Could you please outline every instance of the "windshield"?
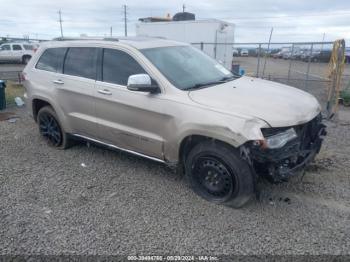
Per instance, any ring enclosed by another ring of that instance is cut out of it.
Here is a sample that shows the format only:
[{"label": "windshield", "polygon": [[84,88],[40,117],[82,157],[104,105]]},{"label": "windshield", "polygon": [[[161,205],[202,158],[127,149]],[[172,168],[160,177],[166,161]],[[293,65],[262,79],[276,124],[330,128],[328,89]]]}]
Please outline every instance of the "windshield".
[{"label": "windshield", "polygon": [[167,47],[144,49],[140,51],[158,68],[158,69],[175,87],[184,90],[207,87],[213,85],[225,82],[230,81],[236,78],[232,73],[216,61],[205,54],[201,51],[191,46],[173,46],[171,47]]}]

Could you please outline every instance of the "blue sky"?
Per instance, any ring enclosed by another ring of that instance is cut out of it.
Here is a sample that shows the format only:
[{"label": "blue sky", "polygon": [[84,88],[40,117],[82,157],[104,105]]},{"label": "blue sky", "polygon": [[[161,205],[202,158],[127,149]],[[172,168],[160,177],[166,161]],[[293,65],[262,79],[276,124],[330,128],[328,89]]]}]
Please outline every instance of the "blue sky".
[{"label": "blue sky", "polygon": [[109,35],[109,30],[112,25],[114,35],[123,35],[124,31],[122,7],[125,3],[128,7],[128,30],[130,35],[135,34],[135,24],[139,17],[152,16],[164,16],[169,13],[172,15],[181,10],[183,2],[187,11],[194,12],[198,19],[215,18],[236,23],[236,42],[267,42],[271,27],[275,27],[272,41],[321,41],[325,32],[325,40],[330,41],[340,38],[345,38],[349,44],[350,36],[350,1],[346,0],[331,1],[327,0],[302,0],[284,1],[262,0],[188,0],[150,1],[130,0],[126,1],[112,0],[71,0],[49,1],[29,0],[21,2],[10,0],[0,0],[2,14],[0,18],[0,36],[7,35],[21,37],[28,34],[31,38],[37,38],[49,39],[60,35],[58,19],[58,9],[62,10],[64,36],[78,36],[82,34],[100,36]]}]

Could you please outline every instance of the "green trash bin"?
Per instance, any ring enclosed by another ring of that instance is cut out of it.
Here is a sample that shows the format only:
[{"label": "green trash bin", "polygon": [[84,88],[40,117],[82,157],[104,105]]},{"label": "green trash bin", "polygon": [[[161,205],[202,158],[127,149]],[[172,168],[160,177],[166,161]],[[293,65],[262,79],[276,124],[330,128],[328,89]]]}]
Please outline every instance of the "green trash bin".
[{"label": "green trash bin", "polygon": [[5,81],[1,80],[0,81],[0,110],[4,110],[6,107],[6,100],[5,91],[6,85]]},{"label": "green trash bin", "polygon": [[340,99],[342,99],[343,105],[346,106],[350,106],[350,81],[349,83],[345,89],[340,92]]}]

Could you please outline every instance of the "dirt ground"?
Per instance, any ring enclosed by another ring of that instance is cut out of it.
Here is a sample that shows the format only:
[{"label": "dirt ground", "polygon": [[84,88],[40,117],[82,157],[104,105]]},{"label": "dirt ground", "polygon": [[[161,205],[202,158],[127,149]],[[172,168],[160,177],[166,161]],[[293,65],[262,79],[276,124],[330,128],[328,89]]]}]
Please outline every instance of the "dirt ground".
[{"label": "dirt ground", "polygon": [[64,151],[49,148],[38,134],[37,127],[24,109],[9,109],[19,117],[14,121],[0,121],[0,254],[97,254],[101,255],[164,254],[268,254],[280,255],[291,254],[350,254],[350,117],[348,109],[341,112],[338,123],[328,123],[329,134],[315,163],[309,167],[305,175],[296,177],[289,182],[279,185],[261,184],[262,193],[259,199],[255,199],[243,208],[238,210],[209,203],[193,193],[183,178],[164,166],[147,160],[92,145],[81,144]]}]

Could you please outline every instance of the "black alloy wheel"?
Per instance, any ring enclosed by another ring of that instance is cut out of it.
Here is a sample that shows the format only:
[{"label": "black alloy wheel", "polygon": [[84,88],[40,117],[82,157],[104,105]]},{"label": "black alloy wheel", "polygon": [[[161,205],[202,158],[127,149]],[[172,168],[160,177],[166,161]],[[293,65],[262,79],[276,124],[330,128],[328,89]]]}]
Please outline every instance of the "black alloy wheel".
[{"label": "black alloy wheel", "polygon": [[194,181],[199,190],[201,190],[203,194],[207,195],[207,197],[212,199],[213,201],[217,201],[221,202],[227,200],[231,195],[235,185],[234,176],[232,173],[221,160],[218,159],[214,156],[205,156],[197,158],[193,166]]},{"label": "black alloy wheel", "polygon": [[60,127],[57,121],[51,114],[45,112],[41,114],[40,114],[38,118],[39,129],[40,133],[46,140],[51,146],[58,147],[62,144],[62,132]]}]

